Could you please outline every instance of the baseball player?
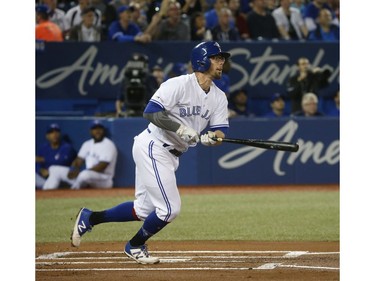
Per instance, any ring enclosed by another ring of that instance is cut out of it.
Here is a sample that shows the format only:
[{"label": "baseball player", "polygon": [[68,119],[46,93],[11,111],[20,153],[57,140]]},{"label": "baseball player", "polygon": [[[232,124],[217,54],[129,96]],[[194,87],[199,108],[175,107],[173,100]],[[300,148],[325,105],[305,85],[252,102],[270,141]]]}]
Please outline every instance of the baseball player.
[{"label": "baseball player", "polygon": [[59,165],[69,167],[73,161],[76,157],[76,152],[72,145],[61,138],[61,129],[57,123],[53,123],[48,126],[46,133],[46,141],[42,146],[38,148],[36,156],[36,188],[41,190],[49,175],[48,170],[50,166],[55,165]]},{"label": "baseball player", "polygon": [[[71,237],[72,245],[76,247],[80,245],[81,237],[95,225],[106,222],[144,221],[143,225],[133,238],[125,244],[125,254],[140,264],[153,264],[158,263],[159,259],[150,255],[145,244],[147,240],[161,230],[178,216],[181,206],[181,201],[176,182],[175,172],[179,165],[179,157],[191,147],[196,146],[200,140],[202,145],[211,146],[218,145],[211,137],[224,137],[229,125],[228,120],[227,97],[212,81],[221,77],[225,60],[229,58],[230,54],[222,51],[218,43],[210,41],[198,44],[191,52],[191,62],[194,73],[174,77],[164,82],[151,98],[144,112],[144,117],[150,121],[148,127],[141,133],[134,138],[133,151],[133,157],[136,165],[135,184],[135,201],[126,202],[107,210],[95,212],[86,208],[81,208],[77,215]],[[209,126],[209,131],[200,136],[200,133]]]},{"label": "baseball player", "polygon": [[[113,179],[117,157],[117,150],[115,144],[105,136],[105,128],[99,120],[94,120],[90,128],[90,131],[92,138],[83,143],[79,151],[77,156],[70,167],[54,165],[49,168],[49,176],[44,185],[43,186],[43,190],[57,189],[62,181],[66,182],[70,185],[71,189],[80,189],[81,187],[110,188],[113,186]],[[85,164],[85,169],[81,171],[81,167]]]}]

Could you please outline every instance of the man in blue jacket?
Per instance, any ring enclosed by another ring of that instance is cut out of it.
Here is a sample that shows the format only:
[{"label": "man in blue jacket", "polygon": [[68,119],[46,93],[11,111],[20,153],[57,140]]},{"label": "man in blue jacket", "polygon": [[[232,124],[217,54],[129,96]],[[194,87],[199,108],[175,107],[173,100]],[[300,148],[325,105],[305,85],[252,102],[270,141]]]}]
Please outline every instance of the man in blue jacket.
[{"label": "man in blue jacket", "polygon": [[118,14],[119,20],[115,21],[110,25],[109,30],[108,36],[109,40],[121,42],[136,42],[147,43],[151,41],[151,36],[147,33],[143,33],[138,25],[131,21],[131,13],[134,7],[125,6],[125,5],[118,8]]},{"label": "man in blue jacket", "polygon": [[54,123],[47,128],[46,135],[47,142],[46,142],[37,150],[36,159],[36,188],[41,189],[49,175],[48,168],[52,165],[70,166],[76,156],[76,152],[72,145],[61,138],[61,131],[59,125]]}]

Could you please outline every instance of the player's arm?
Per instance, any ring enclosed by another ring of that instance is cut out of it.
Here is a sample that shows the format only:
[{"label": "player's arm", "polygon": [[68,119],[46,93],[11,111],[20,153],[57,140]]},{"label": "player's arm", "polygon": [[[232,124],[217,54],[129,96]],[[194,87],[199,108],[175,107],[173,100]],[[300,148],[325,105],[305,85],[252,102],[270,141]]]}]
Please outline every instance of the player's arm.
[{"label": "player's arm", "polygon": [[109,164],[109,162],[106,162],[102,161],[100,162],[89,169],[90,170],[95,171],[101,173],[103,173],[105,169],[106,169]]},{"label": "player's arm", "polygon": [[36,163],[41,163],[45,162],[45,158],[41,156],[36,156]]},{"label": "player's arm", "polygon": [[177,122],[173,121],[167,114],[165,110],[159,105],[151,101],[150,101],[144,111],[143,116],[145,118],[155,125],[156,126],[169,131],[177,132],[177,131],[181,125]]},{"label": "player's arm", "polygon": [[142,116],[148,120],[156,126],[169,131],[176,132],[178,136],[179,136],[185,141],[189,143],[198,142],[199,140],[199,136],[197,132],[193,129],[177,122],[173,121],[168,115],[162,106],[154,102],[150,101],[147,106]]},{"label": "player's arm", "polygon": [[70,171],[68,173],[68,178],[71,179],[76,178],[78,175],[80,171],[80,167],[84,164],[84,159],[80,158],[81,157],[76,157],[74,161],[73,161],[71,166],[70,167]]}]

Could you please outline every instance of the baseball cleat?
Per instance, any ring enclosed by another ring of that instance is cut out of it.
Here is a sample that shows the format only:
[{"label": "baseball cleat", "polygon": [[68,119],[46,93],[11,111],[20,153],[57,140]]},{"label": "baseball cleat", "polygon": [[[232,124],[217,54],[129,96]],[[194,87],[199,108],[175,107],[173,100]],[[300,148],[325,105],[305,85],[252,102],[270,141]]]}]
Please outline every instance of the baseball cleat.
[{"label": "baseball cleat", "polygon": [[89,220],[90,216],[92,213],[92,211],[86,208],[81,208],[77,215],[77,217],[71,235],[71,242],[72,246],[77,247],[79,247],[81,241],[81,237],[88,231],[92,231],[92,227],[90,224]]},{"label": "baseball cleat", "polygon": [[143,264],[155,264],[160,262],[160,260],[159,259],[155,257],[151,257],[148,252],[146,244],[139,247],[132,247],[129,242],[125,245],[125,251],[124,251],[127,256],[134,260],[138,263]]}]

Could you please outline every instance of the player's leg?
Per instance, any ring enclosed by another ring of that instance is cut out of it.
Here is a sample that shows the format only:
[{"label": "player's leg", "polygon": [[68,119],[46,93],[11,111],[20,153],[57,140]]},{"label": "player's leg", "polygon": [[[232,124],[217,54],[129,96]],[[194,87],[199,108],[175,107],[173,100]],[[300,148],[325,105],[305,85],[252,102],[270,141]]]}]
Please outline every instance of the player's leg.
[{"label": "player's leg", "polygon": [[[136,140],[133,149],[133,155],[137,168],[137,174],[136,198],[134,206],[137,216],[145,222],[136,234],[125,246],[125,253],[130,257],[141,263],[156,263],[160,260],[152,257],[147,253],[146,241],[161,230],[179,214],[181,202],[176,183],[175,174],[178,164],[178,159],[173,156],[160,144],[155,143],[152,139],[143,136],[143,139]],[[146,141],[146,146],[143,142]]]},{"label": "player's leg", "polygon": [[113,186],[113,182],[109,175],[90,170],[82,170],[78,175],[73,184],[71,185],[71,189],[79,189],[83,187],[89,186],[95,188],[112,188]]},{"label": "player's leg", "polygon": [[69,171],[69,167],[61,166],[57,165],[53,165],[49,167],[49,175],[46,181],[43,186],[43,190],[49,190],[56,189],[61,185],[59,184],[63,181],[67,182],[71,184],[73,183],[73,180],[69,179],[67,176]]},{"label": "player's leg", "polygon": [[135,213],[134,208],[134,204],[132,201],[128,201],[106,210],[100,211],[93,211],[87,208],[81,208],[77,215],[77,216],[71,235],[71,243],[74,247],[78,247],[80,244],[82,236],[87,232],[90,232],[94,226],[102,223],[113,222],[121,222],[134,221],[139,220]]},{"label": "player's leg", "polygon": [[46,179],[42,177],[42,176],[37,173],[36,174],[35,178],[36,180],[36,188],[38,189],[42,189],[44,184],[46,181]]},{"label": "player's leg", "polygon": [[[73,228],[71,236],[71,242],[73,246],[78,247],[80,244],[82,236],[87,232],[92,230],[94,226],[102,223],[115,222],[121,222],[134,221],[139,220],[135,213],[133,201],[128,201],[108,209],[100,211],[93,211],[87,208],[83,208],[78,212],[76,221]],[[102,179],[104,175],[98,175],[100,173],[95,173],[96,175],[92,175],[92,173],[84,173],[87,175],[82,178],[80,182],[89,182],[86,176],[89,175],[91,180],[96,177],[99,181],[101,176]]]}]

